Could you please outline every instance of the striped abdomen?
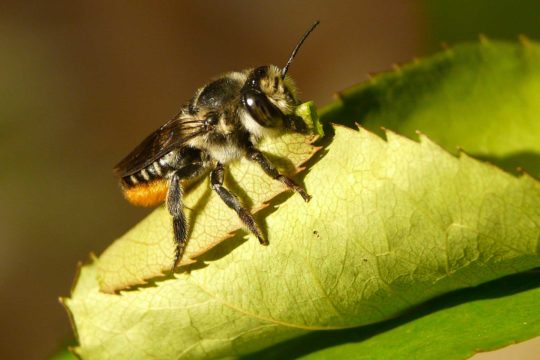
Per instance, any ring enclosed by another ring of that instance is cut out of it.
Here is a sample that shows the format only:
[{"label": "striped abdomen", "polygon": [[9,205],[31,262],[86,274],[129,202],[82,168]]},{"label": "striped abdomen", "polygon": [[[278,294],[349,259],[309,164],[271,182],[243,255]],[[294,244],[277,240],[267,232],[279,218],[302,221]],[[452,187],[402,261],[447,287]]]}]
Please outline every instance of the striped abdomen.
[{"label": "striped abdomen", "polygon": [[145,168],[128,176],[123,177],[121,181],[122,190],[125,197],[132,204],[140,206],[154,206],[164,201],[167,194],[169,183],[168,179],[171,173],[171,169],[168,162],[167,156],[160,158]]}]

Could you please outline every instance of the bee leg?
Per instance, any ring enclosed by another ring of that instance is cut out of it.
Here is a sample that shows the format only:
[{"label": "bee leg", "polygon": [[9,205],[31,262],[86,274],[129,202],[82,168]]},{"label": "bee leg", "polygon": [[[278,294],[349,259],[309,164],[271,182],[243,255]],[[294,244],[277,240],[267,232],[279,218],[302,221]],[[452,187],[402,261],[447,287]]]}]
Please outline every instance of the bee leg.
[{"label": "bee leg", "polygon": [[279,173],[277,169],[273,165],[264,155],[261,151],[253,147],[248,150],[247,156],[249,159],[258,163],[266,174],[274,179],[279,181],[286,185],[288,188],[296,192],[301,195],[304,201],[308,202],[312,197],[307,193],[305,189],[298,185],[291,179]]},{"label": "bee leg", "polygon": [[236,211],[236,212],[242,221],[247,227],[257,238],[262,245],[268,245],[268,241],[264,239],[256,224],[254,219],[250,212],[241,205],[239,199],[232,193],[223,186],[224,176],[224,164],[218,163],[216,167],[210,172],[210,177],[212,189],[218,194],[228,207]]},{"label": "bee leg", "polygon": [[169,212],[173,218],[173,225],[174,239],[176,243],[175,256],[173,265],[171,270],[174,271],[184,251],[186,245],[188,225],[183,208],[183,204],[182,200],[183,192],[182,186],[180,182],[181,178],[178,172],[175,172],[171,178],[167,198],[167,207]]},{"label": "bee leg", "polygon": [[174,261],[171,272],[174,272],[174,270],[178,264],[184,252],[187,240],[188,224],[183,207],[183,190],[181,180],[187,180],[198,176],[205,170],[204,166],[197,164],[193,164],[175,171],[172,176],[170,182],[166,201],[168,210],[173,218],[173,228],[174,238],[176,245]]}]

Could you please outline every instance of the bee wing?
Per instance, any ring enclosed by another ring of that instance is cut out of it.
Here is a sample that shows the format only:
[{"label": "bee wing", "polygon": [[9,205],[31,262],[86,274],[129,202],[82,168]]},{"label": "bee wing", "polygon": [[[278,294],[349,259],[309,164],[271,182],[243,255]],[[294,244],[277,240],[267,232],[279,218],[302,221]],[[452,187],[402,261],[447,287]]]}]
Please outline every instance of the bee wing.
[{"label": "bee wing", "polygon": [[180,119],[172,119],[146,138],[130,153],[114,167],[113,171],[116,176],[123,177],[131,175],[145,168],[157,160],[171,151],[181,146],[188,140],[202,133],[203,131],[202,121],[198,120],[194,120],[188,121]]}]

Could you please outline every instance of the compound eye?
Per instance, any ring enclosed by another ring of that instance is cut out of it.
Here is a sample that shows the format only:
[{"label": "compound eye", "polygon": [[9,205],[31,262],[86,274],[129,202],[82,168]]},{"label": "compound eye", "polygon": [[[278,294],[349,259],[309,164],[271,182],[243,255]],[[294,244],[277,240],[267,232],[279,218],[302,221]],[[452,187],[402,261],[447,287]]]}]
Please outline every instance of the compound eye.
[{"label": "compound eye", "polygon": [[243,93],[242,101],[252,118],[263,127],[274,127],[279,125],[279,120],[283,118],[283,113],[273,104],[269,100],[261,91],[251,90]]}]

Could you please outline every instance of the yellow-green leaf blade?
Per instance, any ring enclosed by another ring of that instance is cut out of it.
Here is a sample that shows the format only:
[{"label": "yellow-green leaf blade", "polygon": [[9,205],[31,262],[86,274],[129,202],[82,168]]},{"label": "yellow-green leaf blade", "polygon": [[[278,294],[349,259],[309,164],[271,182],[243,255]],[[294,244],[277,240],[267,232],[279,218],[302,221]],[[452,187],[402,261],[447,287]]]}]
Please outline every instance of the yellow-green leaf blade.
[{"label": "yellow-green leaf blade", "polygon": [[505,275],[539,266],[540,212],[540,184],[528,177],[515,178],[496,168],[467,157],[454,158],[424,137],[418,143],[388,132],[388,142],[368,132],[337,128],[332,142],[327,148],[328,153],[311,168],[304,182],[314,197],[308,205],[295,196],[283,203],[278,210],[266,216],[270,246],[261,248],[253,237],[238,247],[235,238],[203,256],[209,265],[141,289],[114,295],[99,293],[94,265],[85,267],[71,298],[65,302],[72,313],[81,345],[77,351],[86,358],[206,358],[246,354],[316,329],[339,329],[367,324],[394,317],[402,311],[448,291],[479,284]]}]

